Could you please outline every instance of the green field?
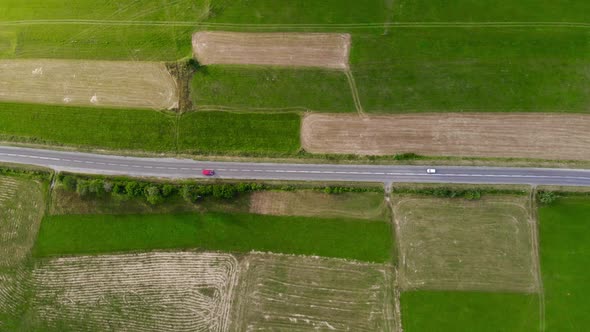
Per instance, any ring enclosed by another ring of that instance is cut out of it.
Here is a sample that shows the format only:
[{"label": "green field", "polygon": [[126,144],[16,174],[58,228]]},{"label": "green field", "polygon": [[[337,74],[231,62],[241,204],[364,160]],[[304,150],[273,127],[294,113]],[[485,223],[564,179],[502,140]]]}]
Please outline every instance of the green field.
[{"label": "green field", "polygon": [[556,0],[552,1],[540,0],[494,0],[455,0],[451,1],[439,0],[396,0],[394,10],[394,20],[405,22],[590,22],[590,2],[582,0]]},{"label": "green field", "polygon": [[271,110],[290,109],[335,112],[354,112],[355,108],[350,89],[345,74],[341,72],[315,69],[294,69],[274,67],[246,66],[207,66],[198,71],[192,81],[192,96],[193,104],[197,107],[206,109],[221,106],[239,109],[266,109]]},{"label": "green field", "polygon": [[[101,59],[174,60],[191,55],[190,37],[197,23],[206,19],[209,14],[209,0],[157,0],[135,1],[131,0],[98,2],[87,0],[74,1],[8,0],[0,0],[0,32],[7,32],[17,36],[17,46],[12,54],[0,52],[0,56],[26,58],[68,58]],[[156,23],[166,21],[189,22],[182,25],[160,25]],[[156,22],[137,25],[131,24],[145,21]],[[92,19],[101,21],[90,24]],[[189,23],[194,22],[195,26]]]},{"label": "green field", "polygon": [[354,34],[351,58],[351,67],[357,83],[362,104],[367,112],[466,111],[518,111],[587,112],[590,108],[590,78],[587,74],[590,70],[590,32],[586,30],[569,29],[491,28],[470,29],[456,28],[400,28],[387,35],[363,34]]},{"label": "green field", "polygon": [[540,225],[540,253],[542,274],[545,292],[546,320],[546,331],[583,331],[590,325],[590,318],[588,314],[590,310],[590,275],[588,271],[590,264],[590,198],[578,198],[562,198],[552,205],[541,207],[539,211]]},{"label": "green field", "polygon": [[320,1],[312,0],[287,1],[265,0],[213,0],[211,14],[207,22],[222,23],[253,24],[347,24],[370,23],[381,23],[386,21],[392,16],[393,0],[366,0],[361,2],[352,0],[324,0]]},{"label": "green field", "polygon": [[413,332],[431,331],[452,332],[465,332],[476,331],[480,332],[505,331],[539,331],[539,313],[538,296],[530,294],[502,293],[454,292],[416,291],[402,293],[401,298],[402,322],[404,331]]},{"label": "green field", "polygon": [[392,245],[390,225],[384,222],[369,222],[352,219],[327,219],[296,217],[284,217],[247,214],[207,213],[203,214],[131,215],[77,215],[47,216],[42,223],[35,249],[36,256],[117,252],[118,251],[182,248],[194,248],[235,252],[270,251],[277,253],[314,255],[347,258],[368,261],[385,262],[391,259]]},{"label": "green field", "polygon": [[62,145],[116,149],[129,149],[149,151],[174,151],[175,145],[175,117],[148,110],[129,110],[94,108],[50,106],[0,103],[0,138],[4,140]]},{"label": "green field", "polygon": [[261,113],[243,113],[217,112],[195,112],[184,114],[179,125],[179,138],[178,147],[179,151],[193,153],[216,154],[270,155],[294,155],[300,148],[299,134],[300,126],[300,115],[293,113],[267,114]]},{"label": "green field", "polygon": [[[175,115],[148,110],[134,110],[52,106],[0,103],[0,140],[119,150],[136,150],[154,152],[173,152],[178,151],[188,153],[222,153],[274,155],[295,154],[299,149],[299,136],[300,116],[292,113],[268,114],[213,112],[185,113],[179,120]],[[177,142],[177,129],[179,137]]]}]

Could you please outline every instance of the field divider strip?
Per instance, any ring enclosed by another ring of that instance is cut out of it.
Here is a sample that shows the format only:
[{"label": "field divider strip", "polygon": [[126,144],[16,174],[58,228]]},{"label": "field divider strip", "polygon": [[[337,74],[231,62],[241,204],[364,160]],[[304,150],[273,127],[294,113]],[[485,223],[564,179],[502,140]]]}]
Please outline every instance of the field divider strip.
[{"label": "field divider strip", "polygon": [[536,203],[537,195],[537,190],[536,186],[531,186],[531,189],[529,198],[530,208],[531,242],[532,248],[534,273],[536,274],[538,292],[539,296],[539,332],[545,332],[546,328],[545,323],[545,310],[546,312],[544,289],[541,270],[539,249],[540,247],[538,232],[539,223],[537,211],[538,207]]}]

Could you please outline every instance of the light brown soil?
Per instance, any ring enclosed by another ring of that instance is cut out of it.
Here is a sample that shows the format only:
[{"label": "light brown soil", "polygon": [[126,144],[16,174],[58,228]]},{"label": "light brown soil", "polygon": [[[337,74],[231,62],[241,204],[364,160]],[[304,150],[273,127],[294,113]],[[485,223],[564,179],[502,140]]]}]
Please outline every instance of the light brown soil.
[{"label": "light brown soil", "polygon": [[162,63],[121,61],[42,60],[0,60],[0,101],[86,106],[122,107],[159,109],[170,109],[178,106],[178,93],[175,81]]},{"label": "light brown soil", "polygon": [[62,257],[45,261],[33,270],[33,281],[37,291],[32,303],[35,318],[50,326],[76,324],[82,322],[88,330],[139,331],[227,331],[233,289],[237,281],[238,263],[232,255],[220,253],[176,252],[152,252],[133,254]]},{"label": "light brown soil", "polygon": [[513,114],[501,113],[446,113],[438,114],[396,115],[360,117],[352,115],[335,115],[311,114],[304,117],[301,134],[302,147],[307,151],[314,153],[335,153],[369,155],[391,155],[408,152],[433,156],[498,157],[516,157],[541,159],[590,160],[590,115],[531,113],[517,113]]},{"label": "light brown soil", "polygon": [[248,256],[242,264],[239,283],[232,321],[234,331],[395,331],[399,317],[395,315],[393,293],[394,280],[392,267],[387,265],[371,264],[325,258],[263,254],[255,253]]},{"label": "light brown soil", "polygon": [[535,257],[532,244],[531,223],[528,207],[529,203],[526,196],[489,196],[476,201],[403,195],[394,197],[393,208],[399,247],[399,283],[403,289],[458,290],[535,292],[539,289]]},{"label": "light brown soil", "polygon": [[348,69],[350,38],[350,34],[322,33],[249,33],[227,32],[198,32],[193,35],[192,43],[194,55],[201,64],[230,64],[317,67],[336,69]]},{"label": "light brown soil", "polygon": [[251,195],[250,208],[251,213],[271,215],[306,216],[313,217],[338,218],[353,218],[373,220],[380,220],[385,219],[386,213],[386,208],[382,193],[369,192],[365,193],[344,193],[336,195],[309,190],[300,190],[291,192],[277,191],[268,191],[256,192]]}]

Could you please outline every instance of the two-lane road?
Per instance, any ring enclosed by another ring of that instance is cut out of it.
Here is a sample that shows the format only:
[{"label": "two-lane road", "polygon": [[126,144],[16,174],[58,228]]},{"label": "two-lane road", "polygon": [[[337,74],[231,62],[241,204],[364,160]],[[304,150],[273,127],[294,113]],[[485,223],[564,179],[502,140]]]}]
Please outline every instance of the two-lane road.
[{"label": "two-lane road", "polygon": [[325,164],[244,163],[228,162],[208,162],[185,159],[161,158],[142,158],[95,154],[0,146],[0,161],[5,162],[43,166],[57,170],[90,174],[122,175],[142,177],[183,178],[201,178],[202,169],[214,169],[216,173],[215,177],[227,179],[333,181],[386,182],[430,182],[453,183],[510,184],[518,184],[590,186],[590,170],[535,168],[464,167],[446,166],[437,167],[437,174],[427,174],[424,166],[337,165]]}]

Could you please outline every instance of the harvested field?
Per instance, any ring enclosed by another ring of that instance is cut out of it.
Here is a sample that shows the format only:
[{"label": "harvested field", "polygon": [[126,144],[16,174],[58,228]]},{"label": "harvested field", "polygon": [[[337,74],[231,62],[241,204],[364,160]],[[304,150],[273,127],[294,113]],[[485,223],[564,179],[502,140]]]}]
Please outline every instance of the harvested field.
[{"label": "harvested field", "polygon": [[323,33],[249,33],[227,32],[211,32],[207,31],[194,33],[192,41],[194,55],[203,65],[216,64],[274,65],[282,66],[317,67],[333,69],[348,69],[351,38],[349,34]]},{"label": "harvested field", "polygon": [[332,115],[313,114],[306,116],[303,121],[301,136],[302,146],[306,151],[314,153],[334,153],[372,155],[390,155],[409,152],[433,156],[506,157],[577,160],[590,160],[590,116],[569,114],[522,114],[449,113],[440,114],[373,116],[362,118],[350,115]]},{"label": "harvested field", "polygon": [[233,330],[238,331],[272,330],[293,331],[325,330],[346,331],[394,331],[397,319],[395,315],[393,293],[393,267],[386,265],[369,264],[333,259],[311,257],[259,254],[251,254],[244,261],[238,288],[237,301],[234,305],[235,314],[232,318]]},{"label": "harvested field", "polygon": [[527,196],[489,196],[477,201],[473,201],[415,196],[398,196],[394,205],[394,215],[398,237],[400,255],[399,260],[399,283],[403,289],[507,291],[535,292],[539,289],[535,266],[531,230],[533,223],[530,219],[527,207]]},{"label": "harvested field", "polygon": [[0,176],[0,330],[3,325],[8,325],[19,320],[19,308],[25,300],[29,271],[25,265],[35,240],[44,209],[43,194],[38,183],[33,181],[10,177]]},{"label": "harvested field", "polygon": [[37,288],[33,304],[35,312],[46,325],[76,323],[83,319],[88,328],[95,330],[141,331],[227,331],[231,300],[238,267],[236,259],[228,254],[185,252],[153,252],[138,254],[68,257],[52,259],[40,265],[33,273],[33,281]]},{"label": "harvested field", "polygon": [[382,193],[375,192],[359,193],[344,193],[336,195],[309,190],[302,190],[293,192],[279,191],[264,191],[256,192],[251,195],[250,208],[251,213],[261,214],[278,215],[301,216],[332,218],[349,218],[375,220],[383,220],[386,215],[386,207]]},{"label": "harvested field", "polygon": [[85,106],[125,107],[163,109],[170,109],[178,106],[178,94],[175,80],[168,72],[163,63],[122,61],[89,61],[67,60],[1,60],[0,65],[0,101]]}]

